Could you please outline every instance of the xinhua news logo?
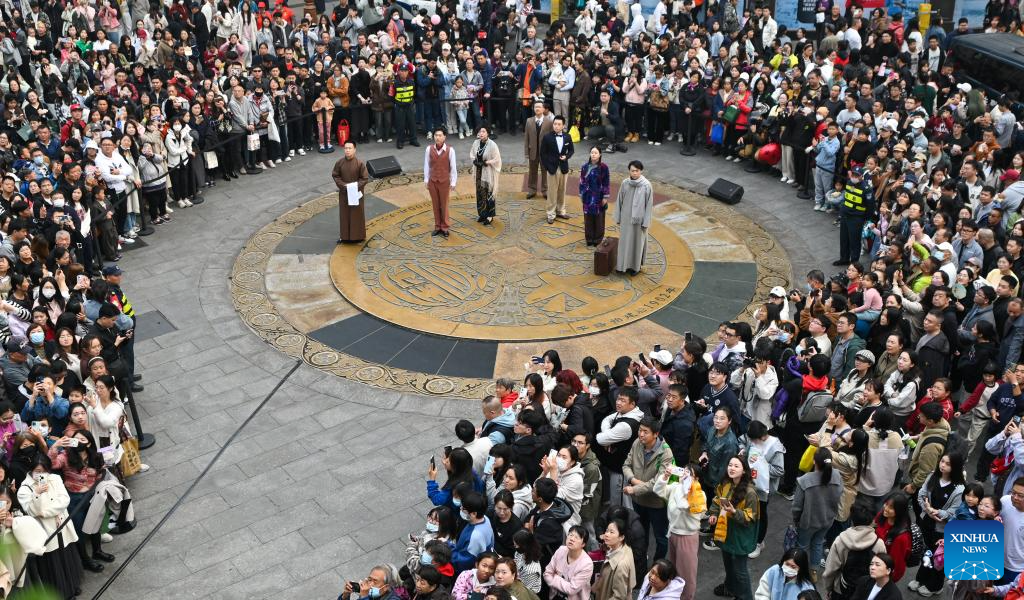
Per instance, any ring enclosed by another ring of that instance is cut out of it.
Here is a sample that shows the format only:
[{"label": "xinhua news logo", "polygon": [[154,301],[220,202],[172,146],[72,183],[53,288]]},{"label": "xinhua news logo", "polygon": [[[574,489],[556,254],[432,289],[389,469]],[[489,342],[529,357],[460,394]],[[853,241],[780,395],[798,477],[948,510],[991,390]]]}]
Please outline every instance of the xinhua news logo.
[{"label": "xinhua news logo", "polygon": [[988,520],[958,521],[947,522],[944,531],[944,573],[949,580],[998,580],[1004,575],[1004,528],[1002,523]]}]

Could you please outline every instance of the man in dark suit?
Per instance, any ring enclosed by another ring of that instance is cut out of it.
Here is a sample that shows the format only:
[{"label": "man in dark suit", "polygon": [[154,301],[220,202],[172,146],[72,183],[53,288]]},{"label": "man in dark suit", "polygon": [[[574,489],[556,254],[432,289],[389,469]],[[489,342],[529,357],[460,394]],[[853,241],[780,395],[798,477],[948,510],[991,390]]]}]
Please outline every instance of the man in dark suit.
[{"label": "man in dark suit", "polygon": [[569,135],[564,132],[565,121],[563,116],[557,114],[552,121],[552,131],[542,138],[540,150],[540,159],[544,170],[550,181],[547,199],[547,222],[552,224],[556,217],[568,220],[569,216],[565,209],[565,183],[566,175],[569,169],[569,161],[574,153],[573,143]]},{"label": "man in dark suit", "polygon": [[595,123],[587,132],[587,139],[596,140],[605,140],[606,144],[605,152],[615,152],[617,145],[621,142],[624,131],[624,126],[619,106],[611,97],[610,92],[606,89],[601,89],[599,96],[599,104],[595,109]]}]

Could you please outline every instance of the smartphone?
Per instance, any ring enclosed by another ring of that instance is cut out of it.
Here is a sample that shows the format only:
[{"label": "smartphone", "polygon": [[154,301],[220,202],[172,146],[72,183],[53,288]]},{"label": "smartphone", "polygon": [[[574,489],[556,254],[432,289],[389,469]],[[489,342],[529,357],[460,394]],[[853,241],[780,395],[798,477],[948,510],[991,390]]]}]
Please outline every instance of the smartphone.
[{"label": "smartphone", "polygon": [[5,500],[0,500],[0,510],[6,510],[7,506],[7,501]]},{"label": "smartphone", "polygon": [[360,586],[358,582],[353,581],[349,581],[349,584],[353,592],[359,592],[360,590]]},{"label": "smartphone", "polygon": [[430,458],[430,466],[432,469],[436,469],[436,463],[435,458],[436,457],[432,456]]},{"label": "smartphone", "polygon": [[76,438],[69,438],[67,445],[67,447],[78,447],[79,445],[79,440]]},{"label": "smartphone", "polygon": [[661,345],[659,344],[655,344],[654,347],[654,352],[660,352],[661,350]]},{"label": "smartphone", "polygon": [[686,331],[685,333],[684,331],[684,340],[687,342],[691,341],[692,337],[692,333],[690,331]]},{"label": "smartphone", "polygon": [[543,362],[543,358],[539,356],[532,356],[530,361],[534,364],[542,364]]},{"label": "smartphone", "polygon": [[1017,415],[1012,418],[1012,422],[1017,425],[1019,425],[1021,422],[1021,416]]},{"label": "smartphone", "polygon": [[552,463],[557,460],[557,450],[553,449],[551,449],[548,454],[548,461]]},{"label": "smartphone", "polygon": [[46,477],[44,474],[39,474],[35,476],[36,481],[41,484],[46,482],[45,481]]},{"label": "smartphone", "polygon": [[670,471],[672,475],[679,477],[686,477],[688,470],[686,467],[677,466],[673,466]]},{"label": "smartphone", "polygon": [[642,352],[638,354],[638,357],[641,363],[645,365],[647,364],[647,359],[645,355]]}]

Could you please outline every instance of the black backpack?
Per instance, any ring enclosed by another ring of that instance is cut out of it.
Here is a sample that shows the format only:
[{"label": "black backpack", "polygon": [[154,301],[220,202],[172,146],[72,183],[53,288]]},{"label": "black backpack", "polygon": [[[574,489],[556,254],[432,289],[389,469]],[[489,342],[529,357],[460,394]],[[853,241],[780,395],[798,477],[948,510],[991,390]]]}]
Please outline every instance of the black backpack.
[{"label": "black backpack", "polygon": [[842,600],[851,598],[860,579],[869,574],[870,563],[875,554],[874,550],[875,544],[873,543],[864,549],[849,551],[840,572],[839,583],[839,590],[831,596],[832,600]]},{"label": "black backpack", "polygon": [[944,439],[939,436],[931,436],[924,439],[921,443],[922,447],[929,444],[934,443],[942,444],[944,454],[958,453],[966,459],[969,453],[969,444],[960,435],[951,430],[947,437]]}]

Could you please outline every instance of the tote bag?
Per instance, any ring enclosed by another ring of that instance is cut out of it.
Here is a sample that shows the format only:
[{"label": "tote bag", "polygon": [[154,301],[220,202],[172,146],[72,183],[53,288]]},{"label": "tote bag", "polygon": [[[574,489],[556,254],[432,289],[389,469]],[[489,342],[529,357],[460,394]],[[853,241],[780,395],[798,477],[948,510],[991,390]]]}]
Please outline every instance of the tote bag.
[{"label": "tote bag", "polygon": [[724,124],[718,122],[712,123],[710,134],[710,140],[712,144],[722,144],[724,137],[725,128]]},{"label": "tote bag", "polygon": [[739,109],[734,105],[729,105],[723,112],[723,120],[729,123],[734,123],[737,121],[739,114]]},{"label": "tote bag", "polygon": [[247,135],[247,147],[249,151],[255,151],[260,149],[260,138],[259,134],[255,133],[251,133]]}]

